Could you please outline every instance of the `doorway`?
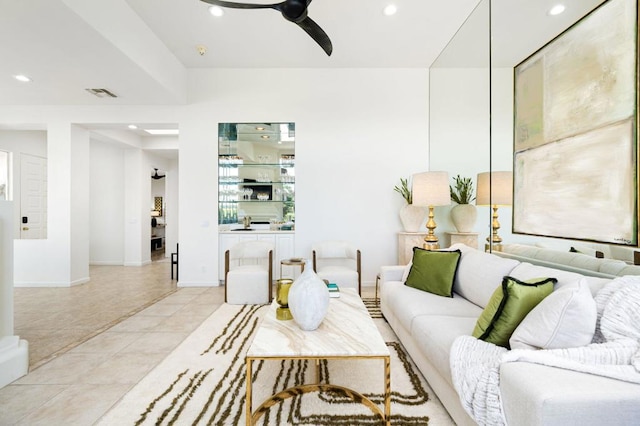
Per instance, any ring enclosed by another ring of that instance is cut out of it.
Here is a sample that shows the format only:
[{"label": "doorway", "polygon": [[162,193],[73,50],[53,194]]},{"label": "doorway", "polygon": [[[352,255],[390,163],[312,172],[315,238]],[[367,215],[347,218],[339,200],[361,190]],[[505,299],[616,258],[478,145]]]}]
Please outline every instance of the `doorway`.
[{"label": "doorway", "polygon": [[150,201],[151,205],[151,260],[152,262],[165,260],[166,244],[166,212],[165,199],[166,187],[165,182],[166,173],[154,167],[151,177],[151,197]]},{"label": "doorway", "polygon": [[20,189],[21,193],[20,198],[20,239],[41,239],[46,238],[47,234],[47,159],[29,154],[20,153]]}]

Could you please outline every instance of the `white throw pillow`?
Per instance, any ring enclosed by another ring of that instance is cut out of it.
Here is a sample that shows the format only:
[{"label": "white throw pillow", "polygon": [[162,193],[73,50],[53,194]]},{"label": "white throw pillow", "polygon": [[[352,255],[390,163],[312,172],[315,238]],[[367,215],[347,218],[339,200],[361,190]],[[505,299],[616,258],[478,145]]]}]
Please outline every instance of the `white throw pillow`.
[{"label": "white throw pillow", "polygon": [[578,347],[590,344],[592,340],[595,330],[597,315],[596,305],[586,280],[582,277],[577,283],[561,287],[548,296],[533,309],[518,326],[512,335],[509,342],[511,349],[552,349]]}]

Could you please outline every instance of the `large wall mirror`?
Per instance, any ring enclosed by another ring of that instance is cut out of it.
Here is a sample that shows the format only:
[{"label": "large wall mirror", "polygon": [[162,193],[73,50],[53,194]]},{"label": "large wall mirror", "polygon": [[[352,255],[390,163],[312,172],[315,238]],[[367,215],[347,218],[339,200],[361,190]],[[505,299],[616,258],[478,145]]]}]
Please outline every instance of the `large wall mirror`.
[{"label": "large wall mirror", "polygon": [[263,225],[276,226],[280,229],[291,229],[295,220],[295,123],[220,123],[218,135],[219,175],[218,222],[222,229],[235,229],[248,228],[252,225]]},{"label": "large wall mirror", "polygon": [[[551,13],[550,4],[525,0],[479,0],[477,5],[430,69],[430,170],[447,170],[451,177],[458,175],[471,178],[477,188],[476,174],[488,171],[514,173],[514,71],[518,65],[566,31],[582,24],[581,19],[600,6],[606,6],[614,1],[625,3],[622,9],[634,6],[634,0],[567,0],[563,2],[565,10],[558,14]],[[603,251],[607,257],[631,261],[634,256],[628,244],[610,244],[579,238],[542,236],[513,231],[513,202],[499,207],[499,232],[502,242],[550,247],[564,250],[577,246]],[[492,212],[489,207],[478,206],[478,217],[476,228],[479,249],[486,244],[485,239],[494,232]],[[448,209],[441,209],[437,222],[442,229],[455,229],[448,216]],[[498,186],[491,185],[490,197],[493,202],[497,199]],[[605,29],[605,37],[611,37],[609,29]],[[489,249],[502,249],[498,246],[489,245]],[[635,167],[635,158],[632,153],[631,162]],[[573,68],[581,68],[574,63]]]},{"label": "large wall mirror", "polygon": [[[514,172],[516,198],[522,186],[521,169],[514,166],[518,151],[514,154],[514,136],[515,96],[517,90],[524,90],[514,72],[540,55],[540,50],[566,43],[571,34],[584,29],[586,20],[581,19],[595,9],[602,10],[611,6],[623,11],[634,6],[634,0],[567,0],[563,2],[564,10],[558,14],[551,13],[551,4],[522,0],[491,0],[491,125],[492,129],[491,148],[491,160],[492,170],[508,170]],[[580,233],[574,231],[569,235],[551,235],[559,238],[551,238],[537,235],[549,235],[545,229],[522,232],[518,228],[519,212],[509,207],[500,216],[501,226],[500,233],[505,242],[518,243],[556,248],[564,250],[574,246],[591,248],[603,251],[605,256],[632,261],[632,251],[626,241],[613,241],[609,244],[599,238],[580,238]],[[589,70],[593,65],[593,59],[607,56],[593,49],[574,62],[567,63],[566,55],[555,69],[565,70],[559,81],[577,80],[591,74],[610,74],[616,70],[607,71],[605,58],[596,70]],[[583,90],[581,96],[596,96],[596,91],[607,89],[595,79],[584,84],[576,83],[573,88],[563,89],[567,98],[574,98],[577,91]],[[608,19],[601,32],[593,31],[589,37],[581,36],[580,43],[589,38],[588,43],[605,43],[619,31],[613,31],[610,23],[613,19]],[[567,176],[561,176],[563,167],[553,167],[559,175],[553,181],[570,180],[564,187],[573,187],[572,179],[584,179],[586,169],[592,171],[586,174],[596,176],[596,169],[587,166]],[[551,65],[546,65],[544,77],[538,82],[545,87],[539,89],[540,94],[549,92],[552,78],[559,80]],[[597,199],[598,189],[608,191],[612,189],[607,179],[598,179],[586,193]],[[622,156],[614,163],[621,167],[623,163],[631,161],[631,167],[635,169],[635,158],[632,152],[625,154],[619,151]],[[631,66],[618,71],[616,80],[624,78],[635,69]],[[536,161],[537,166],[547,166],[553,159],[547,156]],[[613,95],[606,97],[617,105],[620,97]],[[605,50],[613,51],[618,48],[619,43],[615,43]],[[573,107],[573,114],[578,114],[583,110]],[[547,206],[552,215],[558,209]],[[585,209],[595,200],[591,200],[584,204]],[[635,202],[631,203],[632,212],[636,210]],[[514,202],[522,207],[522,199]],[[636,186],[635,177],[629,185]],[[545,60],[551,62],[548,55],[539,64]],[[631,151],[635,152],[635,141]],[[573,79],[570,70],[575,71]],[[633,83],[638,78],[634,74]],[[563,122],[570,122],[570,117]]]},{"label": "large wall mirror", "polygon": [[[490,145],[491,133],[490,125],[490,29],[489,25],[490,7],[490,0],[481,0],[476,6],[430,68],[430,106],[429,110],[430,140],[430,170],[440,170],[447,171],[453,183],[453,178],[458,175],[472,180],[475,192],[477,175],[490,170]],[[478,206],[478,216],[473,233],[466,242],[475,241],[478,248],[482,248],[489,231],[490,216],[488,208]],[[436,220],[439,229],[448,230],[456,230],[449,217],[449,208],[436,209]],[[441,236],[447,245],[452,241],[446,232]]]}]

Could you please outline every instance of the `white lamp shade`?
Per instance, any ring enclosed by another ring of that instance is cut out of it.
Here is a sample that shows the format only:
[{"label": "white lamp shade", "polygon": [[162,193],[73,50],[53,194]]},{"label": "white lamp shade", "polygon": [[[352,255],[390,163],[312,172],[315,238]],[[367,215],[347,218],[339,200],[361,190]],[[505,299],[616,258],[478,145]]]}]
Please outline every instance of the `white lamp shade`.
[{"label": "white lamp shade", "polygon": [[485,172],[477,174],[477,189],[476,204],[482,206],[482,205],[511,206],[513,197],[513,179],[511,171],[496,171],[494,172]]},{"label": "white lamp shade", "polygon": [[451,204],[449,181],[449,177],[447,172],[433,171],[414,174],[412,177],[412,204],[419,206],[442,206]]}]

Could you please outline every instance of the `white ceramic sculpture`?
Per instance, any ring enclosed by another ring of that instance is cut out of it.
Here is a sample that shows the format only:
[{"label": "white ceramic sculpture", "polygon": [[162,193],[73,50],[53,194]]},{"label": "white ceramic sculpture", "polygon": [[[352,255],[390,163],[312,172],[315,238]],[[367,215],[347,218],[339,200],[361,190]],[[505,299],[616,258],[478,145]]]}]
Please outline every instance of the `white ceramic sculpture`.
[{"label": "white ceramic sculpture", "polygon": [[288,298],[289,309],[295,321],[302,330],[311,331],[318,328],[327,313],[330,300],[328,288],[322,279],[319,278],[313,270],[311,261],[307,260],[305,264],[305,268],[303,272],[294,282],[289,291]]}]

